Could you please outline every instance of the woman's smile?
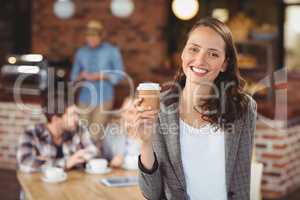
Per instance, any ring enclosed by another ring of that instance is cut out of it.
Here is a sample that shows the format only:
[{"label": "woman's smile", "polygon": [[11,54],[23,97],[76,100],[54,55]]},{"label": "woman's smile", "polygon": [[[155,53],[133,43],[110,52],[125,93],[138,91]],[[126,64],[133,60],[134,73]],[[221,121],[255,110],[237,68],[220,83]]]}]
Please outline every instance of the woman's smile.
[{"label": "woman's smile", "polygon": [[209,74],[209,70],[204,68],[198,67],[190,66],[191,71],[197,76],[201,76],[201,77],[205,76],[208,72]]}]

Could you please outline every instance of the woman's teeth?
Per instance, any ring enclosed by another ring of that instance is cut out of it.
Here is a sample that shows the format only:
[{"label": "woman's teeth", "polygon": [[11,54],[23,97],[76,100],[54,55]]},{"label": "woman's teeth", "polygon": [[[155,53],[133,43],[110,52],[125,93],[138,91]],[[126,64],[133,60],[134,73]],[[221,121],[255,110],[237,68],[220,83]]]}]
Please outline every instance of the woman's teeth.
[{"label": "woman's teeth", "polygon": [[208,70],[200,68],[195,67],[191,67],[192,71],[195,71],[193,72],[204,74],[208,72]]}]

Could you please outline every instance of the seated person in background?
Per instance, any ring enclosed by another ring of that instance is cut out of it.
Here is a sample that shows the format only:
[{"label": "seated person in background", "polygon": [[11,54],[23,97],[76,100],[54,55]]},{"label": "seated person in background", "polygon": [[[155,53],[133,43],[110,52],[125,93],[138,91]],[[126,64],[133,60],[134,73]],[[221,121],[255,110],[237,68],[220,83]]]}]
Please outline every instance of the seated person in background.
[{"label": "seated person in background", "polygon": [[136,161],[136,167],[137,165],[137,159],[140,152],[140,142],[136,137],[132,135],[128,135],[125,129],[124,118],[130,118],[135,116],[126,109],[131,102],[132,104],[132,99],[128,96],[124,101],[121,110],[121,114],[110,121],[105,130],[105,136],[102,143],[102,148],[101,152],[102,152],[104,157],[110,161],[110,167],[124,167],[127,162],[131,163]]},{"label": "seated person in background", "polygon": [[[78,123],[79,117],[75,106],[67,106],[66,101],[58,101],[56,97],[52,99],[48,99],[45,103],[50,105],[43,108],[45,110],[45,115],[49,123],[42,124],[38,124],[28,128],[20,137],[17,152],[17,161],[19,170],[26,172],[35,172],[40,171],[45,167],[52,166],[64,168],[66,170],[73,168],[83,167],[83,164],[88,160],[98,155],[98,150],[91,140],[90,135],[87,129]],[[60,108],[63,108],[63,112],[59,112]],[[64,103],[63,107],[62,105],[58,106],[59,103]]]}]

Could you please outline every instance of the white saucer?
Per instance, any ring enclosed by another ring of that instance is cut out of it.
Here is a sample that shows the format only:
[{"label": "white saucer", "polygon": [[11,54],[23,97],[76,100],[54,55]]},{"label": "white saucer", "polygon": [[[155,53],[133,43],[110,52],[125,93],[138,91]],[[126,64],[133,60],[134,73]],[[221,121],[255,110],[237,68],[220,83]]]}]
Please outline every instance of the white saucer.
[{"label": "white saucer", "polygon": [[138,166],[136,166],[134,167],[123,164],[122,167],[124,170],[138,170]]},{"label": "white saucer", "polygon": [[107,169],[103,171],[94,171],[86,168],[85,171],[86,173],[93,174],[104,174],[108,173],[112,171],[112,169],[108,167],[109,168],[105,168]]},{"label": "white saucer", "polygon": [[42,178],[41,176],[42,181],[49,183],[59,183],[65,181],[67,178],[67,174],[65,173],[63,174],[65,175],[58,179],[49,179],[43,176]]}]

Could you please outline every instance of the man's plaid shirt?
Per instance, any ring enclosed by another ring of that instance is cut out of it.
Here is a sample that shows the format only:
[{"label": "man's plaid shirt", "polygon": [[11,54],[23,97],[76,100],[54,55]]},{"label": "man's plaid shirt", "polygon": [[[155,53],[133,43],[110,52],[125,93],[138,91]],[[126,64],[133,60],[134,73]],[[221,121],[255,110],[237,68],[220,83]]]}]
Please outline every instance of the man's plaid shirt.
[{"label": "man's plaid shirt", "polygon": [[[60,167],[65,168],[66,160],[77,151],[81,149],[86,149],[88,153],[87,157],[92,158],[97,156],[98,152],[97,148],[93,143],[90,137],[90,134],[86,128],[80,126],[76,132],[67,132],[63,133],[63,140],[62,144],[63,154],[63,158],[56,158],[57,153],[57,149],[52,140],[52,137],[50,133],[45,124],[38,124],[28,128],[20,137],[17,152],[17,159],[19,170],[27,172],[34,172],[41,171],[43,167],[52,166]],[[82,167],[82,165],[78,165],[75,167]]]}]

